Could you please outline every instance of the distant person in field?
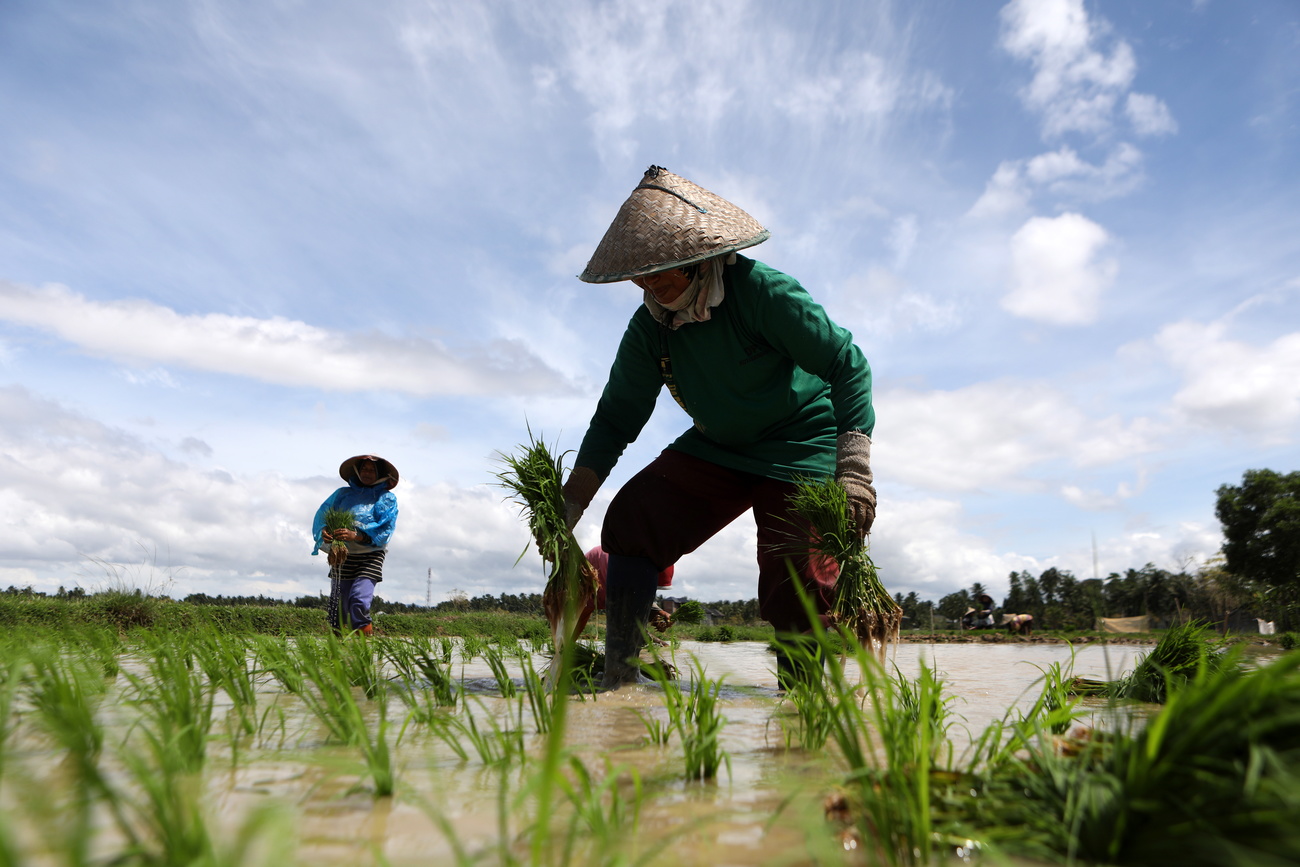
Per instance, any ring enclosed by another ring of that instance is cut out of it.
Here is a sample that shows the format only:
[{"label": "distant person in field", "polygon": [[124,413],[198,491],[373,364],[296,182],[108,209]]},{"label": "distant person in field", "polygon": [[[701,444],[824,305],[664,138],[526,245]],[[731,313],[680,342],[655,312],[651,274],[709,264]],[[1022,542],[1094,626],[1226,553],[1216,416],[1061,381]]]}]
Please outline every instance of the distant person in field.
[{"label": "distant person in field", "polygon": [[1031,636],[1033,632],[1033,615],[1029,614],[1014,614],[1009,617],[1006,625],[1009,633],[1022,635]]},{"label": "distant person in field", "polygon": [[[334,552],[330,550],[331,590],[328,607],[328,621],[336,634],[355,631],[368,636],[374,633],[370,613],[376,586],[382,579],[382,568],[398,514],[398,502],[392,491],[398,483],[399,473],[390,462],[374,455],[359,455],[346,460],[340,465],[339,476],[349,484],[339,488],[321,504],[314,517],[313,534],[316,542],[312,555],[338,541],[346,544],[346,555],[340,564]],[[354,527],[330,532],[325,525],[325,514],[331,508],[349,511],[354,515]]]},{"label": "distant person in field", "polygon": [[[578,624],[575,634],[580,634],[594,610],[605,610],[606,598],[606,579],[608,567],[608,554],[598,545],[586,552],[586,557],[596,569],[599,579],[598,591],[595,598],[579,615]],[[671,624],[671,616],[656,603],[652,602],[647,623],[658,631],[663,633]],[[675,566],[670,565],[656,575],[657,587],[661,589],[671,587]]]}]

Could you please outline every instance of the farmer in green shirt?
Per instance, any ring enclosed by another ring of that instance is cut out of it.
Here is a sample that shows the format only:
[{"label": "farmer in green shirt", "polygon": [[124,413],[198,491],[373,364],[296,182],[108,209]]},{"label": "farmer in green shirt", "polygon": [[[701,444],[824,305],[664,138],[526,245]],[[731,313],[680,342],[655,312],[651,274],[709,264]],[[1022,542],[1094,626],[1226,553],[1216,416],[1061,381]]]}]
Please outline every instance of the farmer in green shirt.
[{"label": "farmer in green shirt", "polygon": [[[791,578],[792,566],[819,613],[829,611],[837,572],[835,562],[798,549],[796,533],[810,534],[806,523],[792,516],[787,501],[797,480],[835,476],[847,492],[856,528],[865,535],[874,520],[876,500],[868,458],[874,424],[870,367],[848,331],[835,324],[795,279],[735,252],[766,240],[770,233],[737,206],[660,167],[651,167],[622,207],[579,279],[595,284],[630,280],[644,293],[618,348],[609,378],[564,487],[570,525],[575,524],[629,443],[635,440],[652,414],[660,389],[666,387],[694,423],[618,492],[606,512],[601,545],[608,554],[605,688],[638,682],[636,659],[643,644],[643,626],[656,592],[656,576],[751,508],[757,526],[760,614],[781,633],[802,633],[812,628]],[[778,673],[785,683],[791,672],[789,660],[778,655]]]}]

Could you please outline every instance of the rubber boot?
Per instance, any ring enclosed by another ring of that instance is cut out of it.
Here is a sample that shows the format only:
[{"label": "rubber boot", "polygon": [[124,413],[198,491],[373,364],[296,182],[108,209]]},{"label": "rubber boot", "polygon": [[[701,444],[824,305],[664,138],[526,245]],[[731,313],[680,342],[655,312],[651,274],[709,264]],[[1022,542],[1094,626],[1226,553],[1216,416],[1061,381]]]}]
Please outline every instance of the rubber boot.
[{"label": "rubber boot", "polygon": [[789,636],[778,640],[778,648],[776,652],[778,689],[788,692],[799,687],[811,686],[824,675],[824,659],[821,648],[811,636]]},{"label": "rubber boot", "polygon": [[657,576],[660,570],[648,559],[609,554],[606,578],[606,618],[605,661],[602,689],[615,689],[622,685],[652,682],[641,674],[638,663],[640,651],[645,642],[645,628],[657,591]]},{"label": "rubber boot", "polygon": [[368,637],[372,636],[374,631],[373,624],[368,623],[358,628],[357,632],[364,637]]}]

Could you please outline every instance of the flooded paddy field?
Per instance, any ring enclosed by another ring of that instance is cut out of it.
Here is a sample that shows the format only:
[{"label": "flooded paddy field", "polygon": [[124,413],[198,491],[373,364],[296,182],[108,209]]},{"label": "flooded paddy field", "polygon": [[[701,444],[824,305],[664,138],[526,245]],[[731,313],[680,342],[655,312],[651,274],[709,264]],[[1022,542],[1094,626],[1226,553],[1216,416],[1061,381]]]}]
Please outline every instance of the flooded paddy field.
[{"label": "flooded paddy field", "polygon": [[[778,691],[773,655],[763,642],[683,643],[666,654],[684,675],[676,690],[653,684],[550,702],[541,684],[547,661],[533,649],[418,640],[209,639],[115,648],[89,642],[72,653],[36,648],[22,661],[11,659],[0,706],[5,722],[0,760],[0,843],[9,863],[393,864],[504,864],[619,863],[740,865],[822,863],[923,863],[971,854],[935,830],[929,858],[872,854],[860,831],[882,823],[834,815],[836,793],[854,792],[852,747],[817,729],[839,711]],[[858,764],[888,761],[890,725],[909,714],[917,728],[942,732],[943,746],[928,741],[909,759],[928,767],[963,767],[964,758],[989,749],[985,730],[1002,722],[1043,717],[1044,673],[1053,667],[1097,680],[1115,679],[1150,647],[1025,644],[906,644],[896,647],[885,669],[900,684],[942,683],[942,726],[935,726],[934,705],[908,708],[895,687],[862,691],[860,661],[847,659],[842,681],[855,716],[845,717],[866,749]],[[1124,725],[1129,712],[1095,700],[1074,705],[1069,716],[1101,730]],[[871,702],[899,704],[891,718],[873,716]],[[711,706],[681,709],[692,697],[713,697]],[[693,751],[705,754],[703,773],[687,760]]]}]

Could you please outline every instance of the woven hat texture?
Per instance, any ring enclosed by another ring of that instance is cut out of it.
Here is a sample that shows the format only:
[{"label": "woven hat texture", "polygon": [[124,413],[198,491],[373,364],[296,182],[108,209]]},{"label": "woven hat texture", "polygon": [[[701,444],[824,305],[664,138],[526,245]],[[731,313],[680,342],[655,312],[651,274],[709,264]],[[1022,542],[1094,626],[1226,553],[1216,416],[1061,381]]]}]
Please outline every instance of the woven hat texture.
[{"label": "woven hat texture", "polygon": [[651,166],[621,208],[579,278],[589,283],[609,283],[681,266],[762,243],[771,234],[749,214],[717,195],[661,167]]},{"label": "woven hat texture", "polygon": [[387,460],[375,455],[368,454],[350,457],[339,466],[339,474],[342,479],[350,482],[356,473],[356,464],[362,460],[376,461],[379,479],[388,478],[388,489],[391,490],[397,486],[399,478],[398,470]]}]

